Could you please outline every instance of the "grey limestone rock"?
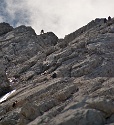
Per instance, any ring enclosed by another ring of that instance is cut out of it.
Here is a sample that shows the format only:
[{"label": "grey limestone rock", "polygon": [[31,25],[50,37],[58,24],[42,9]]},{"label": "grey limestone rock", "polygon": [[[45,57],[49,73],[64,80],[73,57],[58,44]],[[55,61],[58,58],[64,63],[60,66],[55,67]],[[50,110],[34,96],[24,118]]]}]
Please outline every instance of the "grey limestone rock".
[{"label": "grey limestone rock", "polygon": [[[54,33],[50,32],[40,34],[37,35],[33,29],[29,27],[23,25],[3,33],[0,37],[0,46],[2,46],[2,50],[0,53],[0,80],[2,84],[0,82],[0,92],[7,87],[9,87],[9,82],[7,81],[7,77],[10,81],[13,77],[15,80],[10,83],[16,91],[11,95],[5,101],[1,103],[0,112],[0,124],[31,125],[94,125],[98,125],[113,124],[114,122],[113,118],[114,114],[114,49],[114,21],[113,17],[110,21],[104,18],[97,18],[81,28],[70,34],[66,35],[64,39],[59,39]],[[14,108],[12,105],[16,100],[17,102]],[[17,113],[15,118],[13,113]],[[5,73],[8,73],[6,77]],[[11,118],[11,121],[8,119]]]},{"label": "grey limestone rock", "polygon": [[0,97],[7,93],[7,92],[11,91],[11,89],[10,84],[6,75],[4,63],[3,65],[3,53],[1,47],[0,48]]},{"label": "grey limestone rock", "polygon": [[0,23],[0,36],[5,34],[13,30],[13,27],[11,26],[7,23],[3,22],[4,23]]}]

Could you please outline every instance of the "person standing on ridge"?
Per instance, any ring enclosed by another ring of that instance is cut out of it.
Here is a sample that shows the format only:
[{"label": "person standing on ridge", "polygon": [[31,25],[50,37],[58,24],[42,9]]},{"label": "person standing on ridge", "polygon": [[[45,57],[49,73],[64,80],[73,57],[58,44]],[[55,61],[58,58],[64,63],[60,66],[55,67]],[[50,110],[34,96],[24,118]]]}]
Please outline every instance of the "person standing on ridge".
[{"label": "person standing on ridge", "polygon": [[44,30],[42,29],[40,33],[40,34],[44,34]]}]

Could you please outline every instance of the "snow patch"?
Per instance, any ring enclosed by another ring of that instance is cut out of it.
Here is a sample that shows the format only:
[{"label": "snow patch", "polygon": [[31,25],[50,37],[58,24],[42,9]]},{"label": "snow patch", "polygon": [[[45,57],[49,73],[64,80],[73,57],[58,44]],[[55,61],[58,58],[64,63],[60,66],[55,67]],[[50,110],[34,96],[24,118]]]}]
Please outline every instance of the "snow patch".
[{"label": "snow patch", "polygon": [[9,96],[13,94],[16,90],[14,90],[6,94],[2,97],[0,99],[0,103],[6,100]]}]

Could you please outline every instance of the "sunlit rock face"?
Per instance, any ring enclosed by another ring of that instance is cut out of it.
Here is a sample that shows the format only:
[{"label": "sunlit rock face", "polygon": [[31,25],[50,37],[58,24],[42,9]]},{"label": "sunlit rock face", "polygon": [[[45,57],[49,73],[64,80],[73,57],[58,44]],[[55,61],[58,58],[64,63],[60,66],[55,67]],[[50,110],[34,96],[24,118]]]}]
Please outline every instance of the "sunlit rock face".
[{"label": "sunlit rock face", "polygon": [[[45,33],[45,30],[37,35],[32,27],[28,27],[23,25],[12,29],[11,31],[7,32],[0,36],[0,44],[2,47],[2,52],[0,58],[0,63],[1,91],[7,87],[9,87],[9,83],[7,80],[7,77],[11,83],[10,84],[13,89],[11,92],[4,96],[5,101],[1,101],[0,110],[0,125],[67,125],[109,125],[114,124],[114,57],[114,18],[108,20],[104,18],[99,19],[97,18],[74,32],[68,35],[63,39],[59,39],[54,33],[50,32]],[[7,76],[4,74],[6,69]],[[11,89],[7,89],[8,91]]]}]

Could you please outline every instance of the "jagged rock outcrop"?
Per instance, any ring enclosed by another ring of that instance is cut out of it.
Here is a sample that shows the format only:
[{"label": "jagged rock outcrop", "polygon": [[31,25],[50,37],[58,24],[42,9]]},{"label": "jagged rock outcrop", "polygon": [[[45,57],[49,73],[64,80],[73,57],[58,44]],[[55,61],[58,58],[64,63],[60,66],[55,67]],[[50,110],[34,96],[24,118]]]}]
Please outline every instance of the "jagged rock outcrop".
[{"label": "jagged rock outcrop", "polygon": [[[10,95],[6,101],[1,103],[0,110],[0,125],[5,125],[9,124],[14,125],[109,125],[114,124],[114,103],[113,105],[114,97],[113,98],[114,90],[114,50],[114,19],[108,20],[104,18],[96,19],[74,32],[68,35],[63,39],[58,39],[56,35],[52,32],[44,33],[37,35],[34,30],[30,27],[22,26],[17,27],[6,33],[0,37],[0,45],[2,46],[3,56],[3,63],[6,69],[8,79],[14,79],[14,83],[11,83],[12,88],[17,90],[11,95]],[[17,103],[13,106],[15,100]]]},{"label": "jagged rock outcrop", "polygon": [[[96,26],[100,26],[104,23],[108,22],[107,21],[106,18],[100,18],[102,19],[96,18],[97,19],[93,20],[86,25],[80,28],[74,32],[65,36],[65,40],[67,43],[73,40],[77,37],[85,32],[86,32],[92,28],[94,28]],[[106,19],[106,22],[105,21]]]},{"label": "jagged rock outcrop", "polygon": [[4,23],[0,23],[0,36],[5,34],[13,30],[13,27],[11,26],[7,23],[3,22]]}]

